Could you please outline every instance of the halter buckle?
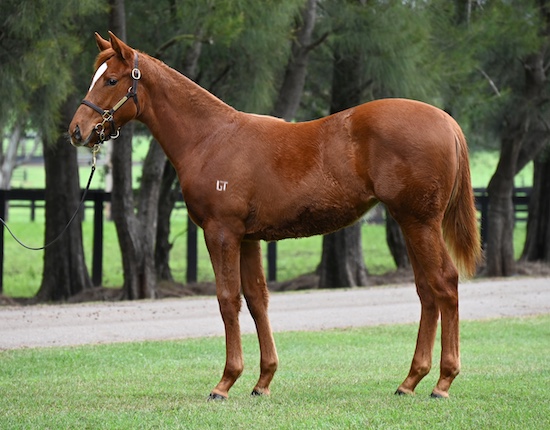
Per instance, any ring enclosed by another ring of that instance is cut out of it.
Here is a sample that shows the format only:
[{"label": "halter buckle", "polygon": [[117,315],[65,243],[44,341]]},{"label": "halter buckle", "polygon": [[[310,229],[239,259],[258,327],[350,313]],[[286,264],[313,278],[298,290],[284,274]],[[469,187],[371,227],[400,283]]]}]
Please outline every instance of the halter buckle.
[{"label": "halter buckle", "polygon": [[102,143],[106,140],[105,137],[104,123],[98,123],[94,128],[94,129],[96,132],[98,134],[100,143]]},{"label": "halter buckle", "polygon": [[136,67],[132,69],[131,74],[132,78],[136,80],[140,80],[141,76],[141,71]]},{"label": "halter buckle", "polygon": [[100,144],[96,144],[91,148],[92,156],[92,169],[95,169],[96,165],[96,154],[100,151],[101,147]]}]

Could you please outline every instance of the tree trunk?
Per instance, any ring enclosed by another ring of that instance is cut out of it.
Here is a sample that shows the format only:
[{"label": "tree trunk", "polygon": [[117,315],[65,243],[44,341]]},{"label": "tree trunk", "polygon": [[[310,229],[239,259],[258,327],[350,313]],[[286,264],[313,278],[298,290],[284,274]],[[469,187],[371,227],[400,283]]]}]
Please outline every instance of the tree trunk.
[{"label": "tree trunk", "polygon": [[0,156],[0,189],[10,189],[10,184],[14,169],[17,165],[17,151],[23,135],[25,121],[21,118],[16,120],[11,131],[7,147],[5,152],[3,152],[3,148],[0,148],[1,153]]},{"label": "tree trunk", "polygon": [[405,240],[399,225],[393,218],[386,208],[386,240],[391,253],[397,268],[409,268],[411,267]]},{"label": "tree trunk", "polygon": [[[156,142],[152,142],[143,167],[141,190],[136,214],[132,184],[132,151],[133,125],[132,122],[121,129],[119,138],[113,142],[112,161],[113,188],[112,193],[112,215],[116,228],[121,250],[124,276],[123,294],[124,298],[132,300],[146,298],[154,298],[156,294],[156,277],[154,257],[158,200],[161,174],[164,163],[164,155]],[[110,16],[110,27],[122,40],[126,39],[124,0],[110,0],[111,9]]]},{"label": "tree trunk", "polygon": [[514,223],[513,192],[515,175],[527,162],[534,159],[538,154],[548,138],[548,126],[538,107],[547,102],[545,98],[547,84],[544,51],[527,56],[523,61],[524,79],[523,94],[519,94],[515,109],[507,120],[501,135],[501,150],[499,162],[487,189],[489,198],[488,227],[486,246],[486,275],[491,276],[510,276],[516,273],[516,263],[514,257],[513,239]]},{"label": "tree trunk", "polygon": [[160,280],[174,281],[170,267],[170,252],[173,246],[169,239],[170,233],[170,225],[171,215],[178,196],[179,190],[177,186],[177,176],[175,170],[167,159],[164,165],[160,188],[158,210],[158,220],[156,234],[155,257],[155,263],[157,278]]},{"label": "tree trunk", "polygon": [[124,276],[123,294],[125,298],[130,300],[148,298],[154,298],[156,294],[156,277],[154,253],[157,221],[157,211],[160,189],[160,182],[164,160],[164,153],[156,142],[152,140],[143,168],[142,181],[136,214],[132,186],[131,163],[131,141],[133,134],[132,125],[130,124],[120,131],[120,136],[114,144],[112,157],[113,169],[112,213],[116,228],[122,255]]},{"label": "tree trunk", "polygon": [[[331,234],[323,236],[323,251],[320,266],[318,270],[320,275],[319,288],[337,287],[348,287],[366,285],[367,279],[367,269],[364,262],[361,238],[361,223],[356,224]],[[360,64],[359,55],[348,54],[344,55],[336,50],[334,58],[332,96],[331,105],[331,114],[356,105],[360,103]]]},{"label": "tree trunk", "polygon": [[534,166],[534,183],[530,199],[526,241],[524,247],[521,259],[527,261],[542,261],[550,264],[550,199],[547,197],[550,196],[550,155],[547,150],[545,156],[535,161]]},{"label": "tree trunk", "polygon": [[[46,178],[46,187],[45,208],[46,220],[45,243],[51,242],[61,232],[77,209],[81,196],[79,180],[76,149],[70,145],[65,136],[66,126],[70,121],[77,105],[71,99],[62,106],[62,119],[60,127],[60,134],[56,141],[44,144],[44,158]],[[81,218],[79,214],[58,241],[45,249],[42,282],[36,298],[41,301],[57,301],[64,300],[92,286],[85,262],[82,240]]]},{"label": "tree trunk", "polygon": [[505,139],[502,142],[501,156],[495,173],[491,179],[487,190],[489,198],[488,217],[488,227],[486,243],[486,275],[491,276],[510,276],[516,273],[516,266],[514,257],[513,238],[514,223],[513,192],[516,160],[522,142],[517,139]]},{"label": "tree trunk", "polygon": [[277,99],[271,115],[285,119],[287,121],[292,121],[298,109],[303,92],[307,71],[307,67],[309,55],[312,49],[312,39],[317,13],[317,0],[308,0],[295,27],[295,37],[292,42],[291,53],[287,64],[283,81]]},{"label": "tree trunk", "polygon": [[340,231],[323,236],[323,249],[321,263],[319,267],[319,288],[343,288],[366,285],[367,281],[367,271],[363,259],[361,236],[361,221]]}]

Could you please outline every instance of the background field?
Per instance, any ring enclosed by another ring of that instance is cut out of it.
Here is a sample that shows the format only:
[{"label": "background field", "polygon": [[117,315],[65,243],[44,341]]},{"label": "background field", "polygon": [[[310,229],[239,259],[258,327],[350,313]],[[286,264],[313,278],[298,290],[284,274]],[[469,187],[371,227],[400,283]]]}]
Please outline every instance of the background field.
[{"label": "background field", "polygon": [[[5,233],[4,267],[4,294],[14,297],[33,297],[40,286],[43,263],[43,253],[23,249]],[[321,254],[322,236],[301,239],[280,241],[278,245],[278,266],[277,279],[282,282],[314,271],[320,260]],[[384,225],[363,224],[363,246],[366,265],[372,275],[378,275],[394,270],[395,266],[386,244]],[[35,222],[30,222],[30,209],[11,208],[9,212],[9,226],[21,240],[31,246],[42,246],[44,237],[44,209],[37,209]],[[106,222],[104,232],[103,285],[118,287],[123,283],[122,266],[115,228],[113,222]],[[186,258],[187,253],[185,235],[187,223],[185,210],[178,210],[173,213],[172,226],[172,239],[174,243],[171,258],[171,266],[177,282],[185,282]],[[471,157],[472,177],[474,187],[485,187],[494,171],[498,158],[497,152],[473,152]],[[43,166],[24,166],[15,176],[13,187],[43,188]],[[198,277],[199,282],[213,280],[213,274],[201,234],[199,234],[199,264]],[[91,268],[92,234],[92,211],[88,209],[83,226],[85,251],[88,267]],[[139,187],[140,161],[144,158],[148,143],[143,139],[137,141],[134,150],[134,180]],[[521,253],[525,237],[525,223],[517,223],[515,231],[515,250],[517,257]],[[532,163],[516,176],[516,186],[530,186],[532,181]],[[81,175],[81,184],[85,184],[89,174],[88,155],[84,149],[79,154],[82,160]],[[91,188],[101,188],[104,184],[100,168]]]},{"label": "background field", "polygon": [[548,361],[550,316],[461,323],[462,371],[453,385],[450,400],[436,400],[428,398],[438,375],[438,363],[417,389],[417,396],[400,397],[392,394],[408,370],[416,336],[416,325],[382,326],[358,329],[275,334],[280,358],[280,367],[272,386],[272,397],[254,398],[249,396],[258,374],[258,346],[254,335],[244,336],[245,373],[233,388],[228,402],[206,402],[207,393],[215,384],[223,367],[224,343],[221,337],[168,342],[152,342],[64,348],[15,350],[0,352],[2,405],[0,412],[0,428],[87,428],[100,429],[123,428],[159,429],[188,428],[233,428],[330,429],[334,428],[403,429],[447,428],[452,429],[537,429],[550,428],[547,399],[550,395],[550,367]]}]

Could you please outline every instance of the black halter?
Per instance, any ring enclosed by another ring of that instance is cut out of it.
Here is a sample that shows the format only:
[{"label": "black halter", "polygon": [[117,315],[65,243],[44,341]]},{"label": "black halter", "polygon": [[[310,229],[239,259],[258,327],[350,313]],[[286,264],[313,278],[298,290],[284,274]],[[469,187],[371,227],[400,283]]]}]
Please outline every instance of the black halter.
[{"label": "black halter", "polygon": [[[128,93],[116,103],[114,107],[108,110],[107,109],[103,109],[91,102],[84,99],[81,103],[91,108],[97,112],[102,116],[103,120],[94,127],[94,129],[99,136],[99,143],[102,143],[107,140],[112,139],[116,139],[119,135],[120,127],[116,127],[114,119],[114,113],[124,105],[128,99],[132,98],[136,105],[138,116],[139,114],[139,108],[137,90],[138,82],[141,77],[141,73],[138,67],[138,55],[136,51],[134,58],[134,67],[131,72],[132,82],[132,86],[128,89]],[[105,129],[105,125],[108,121],[110,125],[109,136],[106,138]]]}]

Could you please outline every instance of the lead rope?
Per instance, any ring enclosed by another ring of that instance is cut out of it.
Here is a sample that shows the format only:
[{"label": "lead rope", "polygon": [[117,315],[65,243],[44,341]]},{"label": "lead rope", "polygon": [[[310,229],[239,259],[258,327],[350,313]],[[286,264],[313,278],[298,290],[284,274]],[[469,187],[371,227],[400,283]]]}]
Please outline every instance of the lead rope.
[{"label": "lead rope", "polygon": [[94,173],[96,169],[96,154],[100,151],[100,146],[101,145],[97,144],[92,147],[92,163],[91,172],[85,189],[79,204],[76,210],[66,225],[56,238],[51,241],[43,246],[39,247],[32,247],[28,246],[18,239],[10,229],[4,220],[0,217],[0,221],[4,226],[17,243],[18,243],[23,247],[29,250],[37,251],[42,250],[48,247],[54,243],[58,241],[72,223],[78,213],[83,205],[93,177]]}]

